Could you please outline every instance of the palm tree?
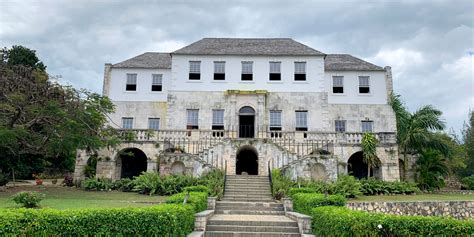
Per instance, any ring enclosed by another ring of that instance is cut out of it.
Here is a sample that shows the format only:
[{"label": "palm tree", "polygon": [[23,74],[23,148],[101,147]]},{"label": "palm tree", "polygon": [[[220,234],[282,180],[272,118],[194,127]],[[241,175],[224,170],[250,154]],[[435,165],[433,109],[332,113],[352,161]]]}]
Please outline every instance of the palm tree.
[{"label": "palm tree", "polygon": [[450,149],[444,141],[434,134],[435,131],[442,131],[445,127],[445,123],[441,119],[442,112],[429,105],[421,107],[413,113],[409,112],[400,99],[400,95],[391,94],[390,99],[390,104],[395,112],[397,125],[397,140],[400,150],[403,154],[405,176],[406,176],[407,154],[410,153],[421,153],[427,150],[435,150],[440,152],[446,156],[450,153]]},{"label": "palm tree", "polygon": [[431,151],[424,151],[421,155],[417,161],[417,174],[418,174],[416,179],[420,188],[424,190],[428,190],[437,189],[441,188],[444,184],[444,177],[449,173],[449,169],[443,157],[439,152],[430,150]]},{"label": "palm tree", "polygon": [[377,157],[377,152],[376,150],[378,141],[374,135],[375,134],[369,133],[364,133],[362,138],[361,143],[363,154],[363,160],[367,165],[368,168],[367,177],[370,177],[370,170],[378,166],[379,165],[379,161]]}]

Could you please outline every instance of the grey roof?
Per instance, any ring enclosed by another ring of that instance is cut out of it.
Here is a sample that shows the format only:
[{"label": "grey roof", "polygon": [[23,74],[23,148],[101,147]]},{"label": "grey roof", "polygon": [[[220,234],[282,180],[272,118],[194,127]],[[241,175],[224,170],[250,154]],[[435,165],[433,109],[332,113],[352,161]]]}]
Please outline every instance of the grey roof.
[{"label": "grey roof", "polygon": [[112,65],[112,67],[117,68],[145,68],[166,69],[171,69],[171,57],[170,53],[161,53],[151,52],[147,52],[142,54],[124,61],[116,64]]},{"label": "grey roof", "polygon": [[303,56],[323,56],[324,54],[316,50],[289,38],[204,38],[176,51],[172,52],[172,54],[190,55],[249,55],[288,56],[294,55]]},{"label": "grey roof", "polygon": [[384,71],[385,69],[381,67],[368,62],[348,54],[328,54],[325,59],[325,71]]}]

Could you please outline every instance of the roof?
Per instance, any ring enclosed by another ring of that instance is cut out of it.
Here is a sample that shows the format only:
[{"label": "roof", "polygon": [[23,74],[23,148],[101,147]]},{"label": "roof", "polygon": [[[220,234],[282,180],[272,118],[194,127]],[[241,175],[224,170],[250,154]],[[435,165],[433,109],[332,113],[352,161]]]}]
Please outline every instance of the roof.
[{"label": "roof", "polygon": [[325,56],[323,53],[289,38],[204,38],[176,51],[172,52],[172,54],[183,55],[254,55],[277,56]]},{"label": "roof", "polygon": [[166,69],[171,69],[171,57],[170,53],[147,52],[142,54],[124,61],[116,64],[112,65],[112,67],[117,68],[143,68]]},{"label": "roof", "polygon": [[328,54],[325,59],[325,71],[384,71],[385,69],[381,67],[368,62],[348,54]]}]

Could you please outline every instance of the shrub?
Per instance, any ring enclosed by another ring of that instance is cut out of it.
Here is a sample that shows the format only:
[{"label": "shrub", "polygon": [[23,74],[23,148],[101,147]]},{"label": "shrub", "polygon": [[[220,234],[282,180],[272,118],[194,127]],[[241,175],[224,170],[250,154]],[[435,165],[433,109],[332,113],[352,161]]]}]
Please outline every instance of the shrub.
[{"label": "shrub", "polygon": [[289,178],[283,175],[279,169],[275,169],[273,170],[272,171],[272,185],[273,189],[272,190],[272,194],[275,199],[279,200],[287,195],[290,188],[295,186],[296,184]]},{"label": "shrub", "polygon": [[430,190],[439,189],[445,186],[444,176],[448,175],[449,169],[446,164],[444,157],[438,152],[434,151],[426,151],[421,154],[416,163],[417,165],[416,172],[417,170],[416,180],[420,188],[424,190]]},{"label": "shrub", "polygon": [[217,199],[221,199],[223,195],[224,191],[224,172],[220,170],[216,169],[215,169],[208,172],[202,176],[199,180],[199,184],[207,186],[209,190],[208,192],[210,196],[217,197]]},{"label": "shrub", "polygon": [[193,186],[185,187],[183,190],[183,192],[202,192],[209,193],[209,189],[205,186],[201,185],[196,185],[198,186]]},{"label": "shrub", "polygon": [[162,182],[160,177],[158,173],[147,172],[143,172],[143,173],[134,179],[133,182],[134,187],[133,190],[142,194],[147,194],[152,195],[157,194],[160,190]]},{"label": "shrub", "polygon": [[[195,212],[198,212],[203,211],[207,209],[207,202],[208,194],[205,192],[190,192],[186,203],[192,205],[194,208]],[[167,198],[166,203],[183,204],[185,198],[188,194],[187,192],[183,192],[181,193],[175,194]]]},{"label": "shrub", "polygon": [[112,183],[112,188],[113,190],[117,190],[125,192],[129,192],[133,191],[134,185],[133,180],[132,180],[128,178],[122,178],[124,179],[117,180]]},{"label": "shrub", "polygon": [[162,179],[161,186],[158,190],[158,194],[161,195],[170,195],[178,193],[182,191],[184,187],[193,186],[197,184],[198,184],[198,180],[195,178],[189,175],[173,175],[169,176],[162,176],[161,179]]},{"label": "shrub", "polygon": [[65,186],[70,187],[74,186],[73,177],[70,175],[66,175],[64,178],[63,183]]},{"label": "shrub", "polygon": [[298,184],[302,187],[310,188],[314,190],[317,193],[325,193],[326,191],[330,192],[330,189],[329,184],[321,181],[305,180],[298,180]]},{"label": "shrub", "polygon": [[0,236],[164,236],[171,237],[180,236],[184,237],[193,230],[194,220],[194,211],[192,206],[171,204],[162,204],[157,206],[142,208],[111,208],[58,210],[50,209],[27,209],[5,210],[0,211]]},{"label": "shrub", "polygon": [[411,194],[420,191],[415,183],[394,181],[394,182],[383,181],[378,179],[373,178],[364,179],[360,180],[361,186],[361,192],[365,195],[393,194]]},{"label": "shrub", "polygon": [[0,186],[5,186],[9,181],[9,180],[8,176],[2,173],[0,173]]},{"label": "shrub", "polygon": [[93,154],[95,155],[91,155],[87,161],[86,166],[84,166],[84,170],[83,172],[86,178],[94,178],[96,174],[97,165],[98,159],[97,154]]},{"label": "shrub", "polygon": [[13,196],[13,201],[17,204],[21,205],[23,207],[30,208],[39,207],[39,202],[43,199],[45,195],[41,193],[33,191],[21,191],[23,192],[19,192],[14,195]]},{"label": "shrub", "polygon": [[86,179],[82,182],[81,186],[86,190],[91,191],[107,191],[112,190],[113,186],[113,184],[111,180],[107,179]]},{"label": "shrub", "polygon": [[462,183],[465,188],[472,190],[474,190],[474,175],[473,175],[466,177],[462,179]]},{"label": "shrub", "polygon": [[312,188],[290,188],[288,192],[288,196],[290,197],[294,197],[292,196],[298,193],[316,193],[316,191]]},{"label": "shrub", "polygon": [[306,214],[311,214],[312,208],[323,206],[344,206],[346,203],[346,199],[341,195],[328,195],[313,193],[297,193],[292,196],[293,200],[293,206],[295,211]]},{"label": "shrub", "polygon": [[330,185],[330,192],[333,194],[339,194],[345,197],[349,197],[351,198],[356,197],[362,194],[361,191],[361,183],[352,176],[347,175],[343,175],[339,177],[337,181]]},{"label": "shrub", "polygon": [[441,217],[411,216],[400,216],[384,214],[372,213],[350,210],[344,207],[333,207],[327,206],[312,209],[312,227],[313,233],[317,236],[471,236],[474,231],[474,220],[456,220],[451,218]]}]

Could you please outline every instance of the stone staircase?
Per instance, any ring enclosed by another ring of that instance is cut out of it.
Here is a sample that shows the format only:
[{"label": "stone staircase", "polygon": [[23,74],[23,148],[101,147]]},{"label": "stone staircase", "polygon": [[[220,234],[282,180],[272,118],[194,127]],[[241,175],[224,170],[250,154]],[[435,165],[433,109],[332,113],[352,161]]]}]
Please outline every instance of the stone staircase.
[{"label": "stone staircase", "polygon": [[206,237],[294,237],[301,237],[297,222],[285,216],[283,204],[275,202],[272,198],[270,188],[270,184],[267,176],[232,175],[228,175],[226,179],[226,184],[224,196],[221,201],[217,201],[214,214],[207,222],[205,234]]}]

